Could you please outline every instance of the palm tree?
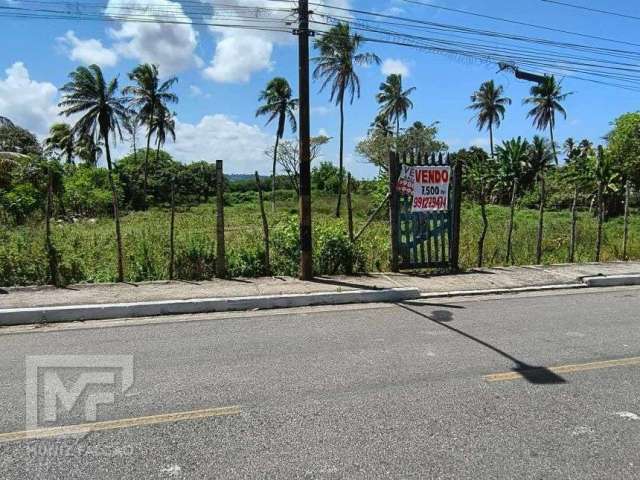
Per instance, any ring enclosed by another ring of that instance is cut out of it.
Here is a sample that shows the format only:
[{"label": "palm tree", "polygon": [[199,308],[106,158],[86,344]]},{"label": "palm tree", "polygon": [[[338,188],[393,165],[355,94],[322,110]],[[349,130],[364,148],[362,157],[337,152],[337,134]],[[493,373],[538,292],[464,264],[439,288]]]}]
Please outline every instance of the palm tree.
[{"label": "palm tree", "polygon": [[74,135],[71,126],[66,123],[57,123],[52,125],[49,132],[49,137],[45,139],[45,150],[50,152],[57,151],[64,155],[68,164],[73,164],[73,159],[76,147]]},{"label": "palm tree", "polygon": [[529,166],[530,170],[536,177],[539,183],[540,204],[539,207],[539,217],[536,247],[536,264],[542,264],[542,248],[544,224],[544,216],[546,196],[545,182],[546,178],[546,171],[550,168],[553,161],[553,155],[551,151],[547,140],[539,136],[534,136],[530,149],[529,158]]},{"label": "palm tree", "polygon": [[407,90],[403,90],[402,81],[402,76],[398,74],[392,74],[387,77],[386,82],[382,83],[379,88],[380,92],[378,93],[376,98],[380,106],[379,115],[388,119],[390,123],[394,124],[396,128],[396,139],[399,140],[400,134],[400,120],[406,121],[407,117],[408,111],[413,108],[413,104],[409,97],[416,89],[413,87]]},{"label": "palm tree", "polygon": [[510,206],[510,217],[508,225],[506,257],[506,263],[514,262],[512,242],[514,224],[515,208],[518,193],[519,183],[523,172],[523,168],[527,165],[529,149],[529,143],[520,137],[504,142],[502,146],[498,146],[497,151],[497,155],[499,162],[499,182],[503,188],[507,188],[511,191]]},{"label": "palm tree", "polygon": [[393,130],[390,124],[388,117],[383,116],[378,114],[370,125],[369,134],[378,133],[385,137],[392,136],[393,134]]},{"label": "palm tree", "polygon": [[505,115],[507,105],[511,105],[511,99],[503,96],[504,90],[503,86],[496,86],[492,79],[483,83],[478,90],[471,97],[471,105],[467,108],[477,112],[476,117],[478,130],[481,131],[487,127],[490,135],[490,143],[491,157],[494,157],[494,145],[493,130],[494,126],[499,127]]},{"label": "palm tree", "polygon": [[159,73],[157,65],[147,64],[142,64],[137,67],[129,74],[129,78],[136,83],[132,86],[127,86],[124,90],[125,95],[131,95],[131,106],[137,110],[140,124],[146,124],[148,129],[145,156],[143,170],[144,170],[143,191],[143,204],[146,209],[147,201],[148,163],[152,126],[155,116],[166,107],[168,103],[178,103],[178,97],[173,93],[170,90],[178,80],[176,77],[172,77],[160,84]]},{"label": "palm tree", "polygon": [[268,116],[267,125],[277,118],[278,120],[278,126],[276,134],[276,139],[273,156],[272,175],[272,208],[275,212],[276,204],[276,176],[277,158],[279,143],[284,135],[287,119],[289,120],[290,128],[294,134],[297,130],[297,124],[295,112],[298,106],[298,99],[294,98],[290,85],[285,78],[277,77],[269,82],[264,90],[260,94],[259,101],[265,101],[264,105],[260,106],[256,112],[256,116]]},{"label": "palm tree", "polygon": [[575,252],[577,237],[577,205],[579,196],[580,188],[584,179],[584,163],[579,161],[581,158],[579,146],[571,136],[564,143],[565,162],[566,166],[563,170],[563,177],[573,188],[573,197],[571,209],[571,232],[568,256],[568,262],[572,264],[575,260]]},{"label": "palm tree", "polygon": [[528,113],[527,117],[533,117],[533,124],[537,129],[542,131],[548,128],[549,131],[556,166],[558,161],[554,137],[554,130],[556,123],[556,112],[560,113],[566,120],[567,114],[561,103],[573,92],[562,93],[562,89],[561,82],[557,82],[554,76],[545,76],[544,81],[532,87],[530,91],[530,97],[524,99],[523,104],[535,105]]},{"label": "palm tree", "polygon": [[166,143],[167,133],[175,143],[176,138],[175,131],[175,121],[174,116],[176,115],[168,110],[164,110],[161,114],[156,115],[151,129],[156,136],[157,147],[156,154],[156,162],[158,161],[161,147]]},{"label": "palm tree", "polygon": [[96,139],[90,135],[79,135],[76,144],[76,154],[87,166],[96,167],[103,153],[102,149],[104,145],[100,138]]},{"label": "palm tree", "polygon": [[319,50],[319,56],[312,60],[317,64],[313,73],[314,78],[323,80],[321,91],[331,84],[331,98],[340,108],[339,184],[338,198],[336,210],[336,217],[340,217],[342,192],[344,177],[344,105],[345,95],[349,94],[352,105],[355,97],[360,97],[360,81],[354,68],[359,65],[379,64],[380,60],[378,56],[372,53],[358,53],[364,40],[359,35],[351,33],[349,25],[345,23],[340,23],[332,28],[325,34],[315,41],[314,47]]},{"label": "palm tree", "polygon": [[108,178],[112,195],[113,212],[115,221],[118,264],[118,282],[124,282],[124,273],[123,256],[117,193],[113,179],[109,136],[113,135],[114,139],[122,138],[121,125],[126,119],[129,113],[126,106],[127,99],[118,96],[118,82],[116,77],[107,83],[99,66],[92,65],[88,67],[79,67],[70,74],[70,81],[62,87],[63,97],[59,104],[64,115],[68,116],[80,114],[80,118],[72,128],[73,133],[81,137],[101,138],[104,142],[108,171]]}]

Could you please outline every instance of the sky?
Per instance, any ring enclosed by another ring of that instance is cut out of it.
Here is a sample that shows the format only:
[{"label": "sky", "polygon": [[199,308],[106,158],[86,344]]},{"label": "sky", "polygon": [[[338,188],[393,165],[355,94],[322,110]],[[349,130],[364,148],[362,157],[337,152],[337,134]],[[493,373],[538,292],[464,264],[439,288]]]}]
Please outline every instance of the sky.
[{"label": "sky", "polygon": [[[259,94],[271,77],[284,76],[297,91],[297,58],[296,37],[289,34],[211,27],[194,23],[170,24],[15,18],[0,15],[0,114],[44,138],[51,123],[62,120],[58,107],[61,86],[68,80],[68,74],[80,65],[99,64],[109,78],[117,76],[124,87],[128,81],[127,73],[140,62],[158,63],[162,75],[179,77],[175,90],[181,101],[173,108],[177,117],[177,140],[165,147],[180,162],[224,160],[226,173],[270,172],[269,159],[264,152],[273,145],[276,124],[265,125],[265,119],[255,117]],[[536,132],[522,103],[531,85],[506,72],[498,73],[497,65],[400,46],[364,42],[362,50],[375,53],[383,60],[380,66],[357,67],[362,86],[361,97],[346,107],[345,166],[359,178],[373,178],[378,171],[355,153],[355,145],[365,136],[378,107],[374,99],[380,84],[389,73],[402,73],[405,87],[417,87],[412,96],[414,106],[405,125],[417,121],[425,123],[439,122],[439,136],[453,151],[475,145],[488,148],[488,132],[478,132],[468,107],[470,96],[482,82],[491,79],[504,86],[506,95],[514,101],[496,135],[496,143],[515,136],[532,137]],[[638,42],[638,20],[579,10],[539,0],[421,0],[427,3],[628,42]],[[563,89],[574,93],[566,99],[567,120],[558,118],[555,137],[560,142],[569,136],[599,143],[610,128],[610,123],[622,113],[639,110],[640,93],[583,81],[560,72]],[[640,52],[640,47],[588,39],[425,6],[403,0],[319,0],[327,6],[312,6],[318,12],[349,14],[334,7],[363,10],[401,17],[494,31]],[[101,5],[107,14],[119,3],[185,12],[194,6],[224,8],[230,5],[271,6],[283,3],[270,0],[84,0],[63,3],[69,8]],[[320,92],[320,81],[312,84],[312,134],[333,137],[324,150],[323,159],[337,163],[339,120],[338,110],[329,100],[329,92]],[[574,0],[570,3],[640,16],[637,0]],[[35,6],[33,0],[0,0],[0,7]],[[124,142],[116,147],[116,155],[125,155],[131,146]],[[295,137],[289,130],[285,137]]]}]

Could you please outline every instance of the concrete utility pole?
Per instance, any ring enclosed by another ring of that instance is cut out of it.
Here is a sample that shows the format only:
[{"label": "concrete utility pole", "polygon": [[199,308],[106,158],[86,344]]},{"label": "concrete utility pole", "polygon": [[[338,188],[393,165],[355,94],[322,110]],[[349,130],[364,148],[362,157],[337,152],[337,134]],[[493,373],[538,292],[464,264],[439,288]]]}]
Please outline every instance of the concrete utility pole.
[{"label": "concrete utility pole", "polygon": [[309,17],[308,0],[298,0],[299,25],[297,33],[299,38],[299,106],[300,182],[300,243],[301,247],[300,266],[300,279],[309,281],[313,276],[312,247],[311,189],[310,146],[310,92],[309,65]]}]

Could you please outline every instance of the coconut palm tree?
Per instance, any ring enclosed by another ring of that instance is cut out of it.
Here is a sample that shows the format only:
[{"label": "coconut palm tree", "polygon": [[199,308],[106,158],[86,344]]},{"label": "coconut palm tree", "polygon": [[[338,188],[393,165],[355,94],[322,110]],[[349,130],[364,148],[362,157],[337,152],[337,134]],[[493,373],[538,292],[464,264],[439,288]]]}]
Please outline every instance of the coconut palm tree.
[{"label": "coconut palm tree", "polygon": [[544,218],[546,195],[546,172],[552,166],[553,160],[553,155],[547,140],[539,136],[534,136],[533,140],[530,146],[529,158],[528,161],[530,172],[534,174],[539,184],[539,196],[540,194],[539,216],[536,247],[536,264],[542,264],[542,248],[544,224]]},{"label": "coconut palm tree", "polygon": [[392,136],[393,134],[393,130],[391,126],[388,118],[379,114],[378,114],[370,125],[369,134],[377,133],[381,134],[385,137]]},{"label": "coconut palm tree", "polygon": [[396,139],[399,140],[400,134],[400,120],[406,121],[407,117],[408,111],[413,108],[413,104],[409,97],[416,89],[413,87],[403,91],[402,76],[398,74],[392,74],[387,77],[385,82],[381,84],[379,88],[380,92],[375,96],[380,106],[379,115],[388,119],[396,128]]},{"label": "coconut palm tree", "polygon": [[169,135],[175,143],[176,138],[175,129],[175,113],[170,112],[169,110],[163,109],[162,113],[159,112],[155,117],[152,127],[152,131],[156,136],[157,149],[156,150],[156,161],[158,161],[161,147],[166,143],[167,135]]},{"label": "coconut palm tree", "polygon": [[122,139],[121,125],[126,119],[129,114],[126,104],[127,100],[119,95],[117,77],[107,83],[99,66],[92,65],[88,67],[79,67],[70,74],[70,81],[61,88],[63,95],[59,104],[65,116],[81,115],[72,129],[73,133],[81,137],[99,138],[104,142],[108,171],[108,178],[111,190],[116,233],[118,281],[124,282],[124,272],[122,243],[117,195],[112,173],[113,167],[111,157],[109,138],[113,136],[114,140]]},{"label": "coconut palm tree", "polygon": [[518,194],[519,183],[523,173],[524,168],[527,166],[529,150],[529,143],[520,137],[503,142],[503,145],[497,147],[497,156],[499,163],[499,183],[501,187],[510,190],[510,216],[507,233],[506,263],[514,262],[512,242],[516,201]]},{"label": "coconut palm tree", "polygon": [[143,167],[144,172],[143,189],[143,204],[146,208],[147,202],[148,164],[151,137],[152,133],[152,125],[156,114],[166,108],[168,103],[177,103],[178,99],[177,95],[171,92],[171,89],[178,80],[175,76],[161,83],[159,77],[158,65],[149,64],[141,64],[134,69],[129,75],[130,79],[136,83],[132,86],[127,86],[124,90],[124,95],[131,95],[131,105],[138,113],[139,123],[147,125],[147,136],[145,157]]},{"label": "coconut palm tree", "polygon": [[319,51],[319,56],[312,60],[317,64],[313,74],[314,78],[323,80],[321,91],[331,84],[331,98],[340,108],[339,176],[339,187],[336,211],[336,216],[340,218],[342,191],[344,180],[344,106],[345,96],[349,95],[351,105],[356,97],[360,98],[360,81],[355,69],[357,65],[361,66],[380,63],[379,57],[372,53],[358,53],[364,41],[360,35],[352,34],[348,24],[340,23],[318,38],[314,45]]},{"label": "coconut palm tree", "polygon": [[491,156],[494,157],[494,146],[493,129],[499,127],[505,115],[506,107],[512,103],[511,99],[503,96],[504,90],[503,86],[496,86],[493,80],[482,83],[479,89],[471,97],[471,105],[466,108],[476,111],[476,118],[478,130],[481,131],[486,128],[489,132],[490,136],[490,146]]},{"label": "coconut palm tree", "polygon": [[69,164],[73,164],[73,158],[75,153],[76,145],[75,139],[70,125],[66,123],[57,123],[52,125],[49,132],[49,137],[45,139],[45,151],[52,152],[59,152],[66,157],[66,162]]},{"label": "coconut palm tree", "polygon": [[299,103],[297,98],[293,98],[292,90],[288,81],[284,78],[280,77],[276,77],[270,81],[260,95],[259,100],[265,102],[256,112],[256,116],[268,116],[267,125],[276,119],[278,119],[278,125],[274,150],[273,154],[272,177],[272,208],[275,212],[276,204],[276,171],[279,142],[284,136],[287,120],[293,133],[297,132],[297,123],[295,113]]},{"label": "coconut palm tree", "polygon": [[102,157],[104,144],[100,138],[96,139],[95,137],[88,135],[79,135],[76,142],[76,156],[80,159],[89,167],[96,167],[100,158]]},{"label": "coconut palm tree", "polygon": [[544,81],[530,88],[530,97],[524,99],[523,103],[533,105],[527,116],[533,118],[533,124],[537,129],[542,131],[548,128],[549,130],[552,148],[556,165],[558,164],[558,160],[554,138],[554,130],[556,123],[556,113],[560,113],[566,120],[567,114],[561,103],[573,92],[562,93],[562,89],[561,82],[557,82],[554,76],[546,76]]}]

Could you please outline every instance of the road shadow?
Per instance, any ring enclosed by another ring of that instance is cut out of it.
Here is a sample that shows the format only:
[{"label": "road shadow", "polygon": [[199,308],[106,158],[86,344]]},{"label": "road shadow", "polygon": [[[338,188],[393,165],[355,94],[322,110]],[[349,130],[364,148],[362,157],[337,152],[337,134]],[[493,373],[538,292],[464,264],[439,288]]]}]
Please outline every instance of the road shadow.
[{"label": "road shadow", "polygon": [[470,269],[468,270],[460,270],[455,272],[451,272],[450,270],[433,271],[423,272],[418,271],[410,272],[403,272],[403,276],[409,277],[424,278],[434,278],[444,276],[449,276],[456,275],[454,276],[477,275],[494,275],[496,273],[488,270],[480,269]]},{"label": "road shadow", "polygon": [[520,374],[524,379],[533,384],[548,385],[568,383],[565,379],[545,367],[530,365],[486,342],[463,331],[448,324],[454,320],[452,312],[445,310],[436,310],[427,315],[409,306],[407,301],[396,305],[414,314],[437,324],[474,342],[483,346],[512,361],[515,365],[513,372]]},{"label": "road shadow", "polygon": [[9,293],[8,291],[0,288],[0,294],[3,295],[8,295]]}]

